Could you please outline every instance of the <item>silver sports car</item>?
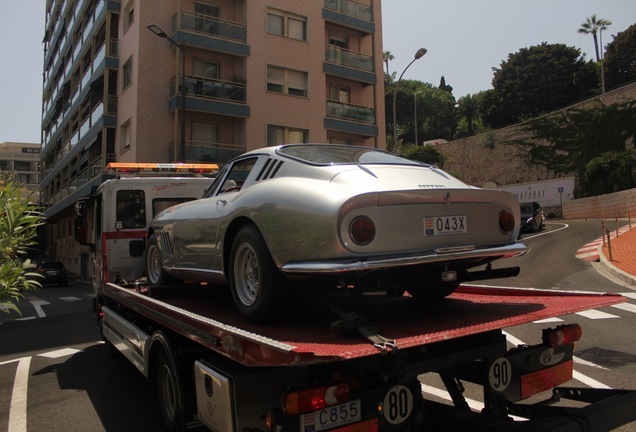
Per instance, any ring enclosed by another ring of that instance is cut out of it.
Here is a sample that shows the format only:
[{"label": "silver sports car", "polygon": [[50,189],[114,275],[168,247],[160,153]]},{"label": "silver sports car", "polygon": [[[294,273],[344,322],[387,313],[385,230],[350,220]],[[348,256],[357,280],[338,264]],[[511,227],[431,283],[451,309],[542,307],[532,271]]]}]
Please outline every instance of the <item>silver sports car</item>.
[{"label": "silver sports car", "polygon": [[492,269],[490,263],[498,259],[522,255],[528,246],[517,242],[521,207],[512,193],[471,187],[434,166],[408,160],[378,149],[345,145],[294,144],[265,148],[248,152],[225,165],[201,199],[174,206],[157,215],[148,232],[146,263],[150,291],[155,292],[184,280],[230,285],[235,304],[246,320],[254,322],[266,321],[278,314],[289,289],[304,286],[336,288],[356,294],[404,295],[405,291],[417,299],[434,299],[450,295],[461,282],[518,275],[518,267]]}]

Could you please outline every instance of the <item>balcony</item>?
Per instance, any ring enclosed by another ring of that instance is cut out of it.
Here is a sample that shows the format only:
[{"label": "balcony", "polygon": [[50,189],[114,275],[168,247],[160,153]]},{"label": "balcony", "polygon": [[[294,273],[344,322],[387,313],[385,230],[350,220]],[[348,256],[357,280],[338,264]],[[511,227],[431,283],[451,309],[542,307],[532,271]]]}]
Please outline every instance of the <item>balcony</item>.
[{"label": "balcony", "polygon": [[[185,158],[186,162],[213,162],[223,164],[245,152],[245,146],[240,145],[214,142],[186,141]],[[170,155],[173,155],[174,149],[174,145],[170,143],[169,148]]]},{"label": "balcony", "polygon": [[377,79],[374,69],[374,61],[373,57],[331,45],[326,45],[325,63],[323,65],[323,72],[333,75],[337,75],[346,78],[364,82],[370,84],[375,84]]},{"label": "balcony", "polygon": [[[246,84],[237,82],[226,81],[195,76],[190,75],[186,75],[185,92],[186,90],[186,109],[191,109],[210,113],[214,113],[239,117],[245,117],[249,116],[249,108],[246,104]],[[174,109],[176,105],[176,96],[181,97],[181,95],[176,93],[177,87],[174,76],[170,83],[170,110]]]},{"label": "balcony", "polygon": [[195,46],[207,49],[211,49],[233,55],[244,56],[249,56],[250,52],[249,47],[246,42],[247,38],[247,28],[246,24],[205,16],[197,15],[193,13],[184,11],[178,11],[180,12],[172,17],[172,30],[173,34],[180,32],[183,34],[173,36],[178,40],[182,40],[189,46]]},{"label": "balcony", "polygon": [[367,33],[374,33],[375,29],[372,6],[354,1],[350,0],[324,0],[323,18],[327,21],[337,23],[344,26],[357,29]]},{"label": "balcony", "polygon": [[344,103],[331,100],[327,100],[327,105],[326,110],[327,114],[324,123],[326,129],[337,130],[367,136],[378,136],[378,129],[376,125],[375,113],[375,109],[348,103]]}]

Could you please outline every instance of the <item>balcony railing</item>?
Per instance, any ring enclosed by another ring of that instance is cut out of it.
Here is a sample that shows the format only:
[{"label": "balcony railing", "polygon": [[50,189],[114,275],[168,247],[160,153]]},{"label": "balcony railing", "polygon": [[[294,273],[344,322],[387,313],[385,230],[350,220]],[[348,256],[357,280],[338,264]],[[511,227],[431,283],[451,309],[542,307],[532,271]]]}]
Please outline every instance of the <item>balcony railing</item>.
[{"label": "balcony railing", "polygon": [[364,54],[358,53],[335,46],[331,45],[326,45],[326,61],[332,63],[372,72],[374,71],[373,57]]},{"label": "balcony railing", "polygon": [[[246,42],[246,26],[245,24],[196,14],[184,11],[180,11],[178,15],[173,15],[172,26],[173,31],[181,30],[204,34],[225,39],[229,39],[242,42]],[[179,28],[176,27],[178,16],[180,17],[180,23]]]},{"label": "balcony railing", "polygon": [[373,8],[369,5],[364,4],[349,0],[325,0],[325,8],[329,9],[370,22],[373,22]]},{"label": "balcony railing", "polygon": [[328,100],[327,103],[327,116],[330,117],[371,124],[375,124],[375,111],[374,109],[357,105]]},{"label": "balcony railing", "polygon": [[[188,75],[186,75],[186,82],[185,89],[187,95],[210,99],[215,99],[241,103],[246,103],[246,85],[242,83],[231,82]],[[171,97],[175,97],[175,78],[173,77],[170,83],[170,93]]]},{"label": "balcony railing", "polygon": [[192,161],[225,163],[227,162],[235,157],[240,155],[245,152],[245,146],[232,144],[194,141],[188,141],[186,144],[186,161]]}]

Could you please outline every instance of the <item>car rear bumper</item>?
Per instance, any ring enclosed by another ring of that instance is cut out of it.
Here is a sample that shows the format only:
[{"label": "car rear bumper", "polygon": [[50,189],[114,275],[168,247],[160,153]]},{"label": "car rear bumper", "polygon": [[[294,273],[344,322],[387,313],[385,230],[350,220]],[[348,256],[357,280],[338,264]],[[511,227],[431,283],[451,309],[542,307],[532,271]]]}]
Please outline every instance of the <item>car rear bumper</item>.
[{"label": "car rear bumper", "polygon": [[514,244],[498,247],[476,249],[472,248],[461,248],[445,250],[438,250],[423,254],[382,257],[370,257],[358,259],[350,259],[315,261],[291,262],[284,264],[281,269],[284,273],[295,274],[321,274],[355,272],[359,271],[394,268],[417,265],[448,263],[461,260],[497,259],[521,256],[529,250],[528,246],[520,242]]}]

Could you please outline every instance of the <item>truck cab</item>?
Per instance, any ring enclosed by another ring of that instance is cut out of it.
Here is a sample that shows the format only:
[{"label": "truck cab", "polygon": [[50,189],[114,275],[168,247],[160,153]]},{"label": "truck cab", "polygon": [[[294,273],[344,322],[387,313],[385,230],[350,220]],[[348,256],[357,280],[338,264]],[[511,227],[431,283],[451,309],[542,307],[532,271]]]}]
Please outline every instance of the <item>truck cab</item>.
[{"label": "truck cab", "polygon": [[107,172],[114,176],[96,188],[91,195],[76,203],[75,238],[82,244],[90,247],[90,259],[92,282],[96,293],[101,283],[110,282],[126,283],[134,281],[144,276],[139,269],[145,269],[144,256],[147,229],[154,217],[163,210],[180,203],[201,198],[212,181],[211,177],[218,169],[217,164],[148,164],[112,163],[107,166]]}]

